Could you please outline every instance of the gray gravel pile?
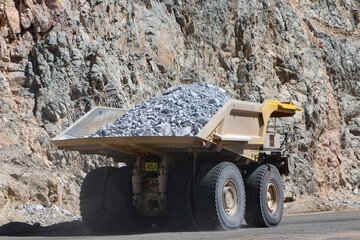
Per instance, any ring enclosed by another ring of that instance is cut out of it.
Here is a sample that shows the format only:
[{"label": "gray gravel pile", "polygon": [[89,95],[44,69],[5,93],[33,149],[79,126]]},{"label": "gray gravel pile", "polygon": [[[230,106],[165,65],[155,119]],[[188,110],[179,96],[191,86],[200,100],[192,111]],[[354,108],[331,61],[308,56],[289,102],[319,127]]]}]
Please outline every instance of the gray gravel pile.
[{"label": "gray gravel pile", "polygon": [[107,137],[130,136],[195,136],[209,120],[229,99],[224,90],[208,83],[195,83],[193,84],[176,86],[168,89],[161,95],[148,100],[136,106],[114,122],[93,133],[90,137]]},{"label": "gray gravel pile", "polygon": [[17,215],[22,216],[26,223],[38,223],[42,226],[45,226],[61,222],[81,220],[80,216],[73,214],[66,210],[54,205],[46,207],[42,205],[39,205],[31,203],[28,203],[22,206],[14,208]]}]

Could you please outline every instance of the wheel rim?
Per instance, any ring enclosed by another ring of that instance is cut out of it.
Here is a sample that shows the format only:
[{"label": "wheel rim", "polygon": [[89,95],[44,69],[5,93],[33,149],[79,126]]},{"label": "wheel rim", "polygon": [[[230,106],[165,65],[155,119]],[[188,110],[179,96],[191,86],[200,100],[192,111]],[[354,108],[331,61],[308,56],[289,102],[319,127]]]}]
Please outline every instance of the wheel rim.
[{"label": "wheel rim", "polygon": [[235,183],[231,180],[227,180],[227,181],[224,186],[223,191],[223,206],[225,211],[227,215],[232,216],[236,213],[239,205],[238,195],[238,191]]},{"label": "wheel rim", "polygon": [[272,181],[268,183],[267,188],[267,205],[270,212],[273,213],[277,210],[278,206],[278,191],[276,185],[273,181]]}]

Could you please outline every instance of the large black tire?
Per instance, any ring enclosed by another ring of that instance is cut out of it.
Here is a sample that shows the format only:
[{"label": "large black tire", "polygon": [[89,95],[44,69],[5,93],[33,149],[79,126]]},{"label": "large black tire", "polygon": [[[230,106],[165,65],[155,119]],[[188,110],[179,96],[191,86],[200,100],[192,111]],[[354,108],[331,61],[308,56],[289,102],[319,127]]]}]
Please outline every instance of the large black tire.
[{"label": "large black tire", "polygon": [[204,176],[200,178],[199,184],[197,184],[196,199],[196,209],[200,224],[202,229],[213,230],[234,230],[240,228],[244,216],[245,206],[245,189],[241,174],[236,166],[229,162],[222,162],[210,169]]},{"label": "large black tire", "polygon": [[135,209],[133,205],[132,182],[132,166],[125,166],[120,168],[116,168],[113,173],[109,178],[106,189],[104,200],[105,210],[109,224],[112,230],[116,232],[131,232],[136,231],[144,227],[143,222],[143,218],[137,214]]},{"label": "large black tire", "polygon": [[80,209],[83,221],[84,224],[91,230],[95,232],[105,232],[110,231],[109,225],[108,225],[105,213],[104,204],[104,199],[105,187],[107,183],[109,177],[115,169],[113,168],[97,168],[88,173],[83,182],[80,193]]},{"label": "large black tire", "polygon": [[110,167],[104,168],[99,168],[92,171],[85,177],[80,194],[80,208],[84,224],[91,230],[98,233],[115,232],[127,232],[134,231],[137,223],[135,223],[137,216],[132,202],[131,167],[127,167],[117,168]]},{"label": "large black tire", "polygon": [[184,231],[197,230],[198,225],[197,222],[194,209],[193,184],[193,168],[192,164],[181,163],[174,166],[171,170],[168,181],[168,195],[167,200],[169,212],[170,222],[170,226],[172,230],[179,231]]},{"label": "large black tire", "polygon": [[276,167],[269,164],[259,166],[259,167],[254,170],[245,181],[246,197],[247,205],[245,213],[245,219],[248,225],[254,227],[270,227],[277,226],[280,222],[282,218],[284,199],[283,186],[280,174]]}]

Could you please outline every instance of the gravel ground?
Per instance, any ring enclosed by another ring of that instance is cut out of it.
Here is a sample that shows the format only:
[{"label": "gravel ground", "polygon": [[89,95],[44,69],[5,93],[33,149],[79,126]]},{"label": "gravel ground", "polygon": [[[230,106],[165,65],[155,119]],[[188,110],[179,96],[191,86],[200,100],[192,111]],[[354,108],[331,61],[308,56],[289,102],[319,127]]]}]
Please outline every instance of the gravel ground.
[{"label": "gravel ground", "polygon": [[224,90],[208,83],[195,83],[193,84],[176,86],[168,89],[161,95],[148,100],[136,106],[114,122],[93,133],[90,137],[107,137],[130,136],[195,136],[209,120],[229,99]]}]

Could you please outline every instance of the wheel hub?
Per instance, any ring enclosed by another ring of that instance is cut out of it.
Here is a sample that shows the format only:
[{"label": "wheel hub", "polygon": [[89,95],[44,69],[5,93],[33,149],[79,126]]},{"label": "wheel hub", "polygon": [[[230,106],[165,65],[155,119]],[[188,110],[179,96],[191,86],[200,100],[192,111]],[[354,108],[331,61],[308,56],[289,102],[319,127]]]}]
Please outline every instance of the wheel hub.
[{"label": "wheel hub", "polygon": [[273,213],[277,210],[278,206],[278,190],[275,183],[272,181],[268,183],[267,188],[267,205],[270,212]]},{"label": "wheel hub", "polygon": [[223,190],[223,206],[225,211],[229,216],[233,216],[236,212],[238,208],[239,203],[238,202],[238,194],[237,189],[235,184],[232,180],[228,180],[225,184]]}]

